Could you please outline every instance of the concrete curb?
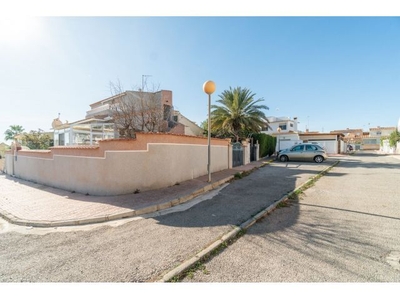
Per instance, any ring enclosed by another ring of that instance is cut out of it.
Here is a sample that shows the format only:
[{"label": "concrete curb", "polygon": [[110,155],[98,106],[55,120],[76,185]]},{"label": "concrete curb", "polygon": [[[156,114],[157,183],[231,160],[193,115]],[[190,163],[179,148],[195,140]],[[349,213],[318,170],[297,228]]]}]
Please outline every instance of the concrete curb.
[{"label": "concrete curb", "polygon": [[173,278],[178,276],[193,267],[196,263],[200,262],[204,258],[226,242],[236,237],[240,232],[249,228],[256,223],[256,222],[264,217],[274,210],[278,204],[289,199],[289,197],[306,186],[318,177],[327,173],[341,161],[336,161],[330,166],[326,168],[286,195],[255,215],[255,216],[246,221],[239,226],[234,226],[234,228],[220,238],[215,241],[215,242],[198,253],[193,257],[184,262],[177,267],[170,271],[166,274],[159,280],[156,282],[170,282]]},{"label": "concrete curb", "polygon": [[[163,210],[189,201],[196,197],[206,193],[220,186],[233,179],[236,176],[232,175],[210,184],[208,184],[201,188],[189,194],[172,200],[168,202],[147,207],[140,209],[127,212],[101,216],[99,217],[83,219],[74,219],[58,221],[50,221],[42,220],[38,221],[21,219],[4,210],[0,209],[0,217],[13,224],[22,226],[43,227],[53,227],[76,226],[100,223],[127,218],[135,217]],[[251,172],[272,162],[273,158],[271,160],[264,162],[259,166],[256,166],[249,170],[245,171],[238,171],[238,173]]]},{"label": "concrete curb", "polygon": [[189,194],[175,199],[168,202],[151,206],[140,209],[127,212],[108,215],[93,218],[81,219],[75,219],[59,221],[50,221],[42,220],[38,221],[21,219],[6,211],[0,209],[0,216],[9,222],[16,225],[38,227],[53,227],[72,226],[92,224],[133,217],[151,213],[169,208],[186,202],[198,196],[216,188],[233,179],[235,177],[232,175],[216,182],[207,185]]}]

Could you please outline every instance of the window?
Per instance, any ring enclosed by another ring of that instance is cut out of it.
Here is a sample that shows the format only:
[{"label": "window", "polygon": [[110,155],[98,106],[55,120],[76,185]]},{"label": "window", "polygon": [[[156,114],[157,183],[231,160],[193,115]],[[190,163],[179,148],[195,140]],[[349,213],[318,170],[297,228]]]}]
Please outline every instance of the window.
[{"label": "window", "polygon": [[290,123],[290,127],[293,127],[294,126],[293,123]]},{"label": "window", "polygon": [[303,145],[299,145],[295,147],[290,151],[297,152],[303,151],[303,147],[304,149]]},{"label": "window", "polygon": [[363,142],[365,144],[379,144],[380,142],[376,139],[364,139]]},{"label": "window", "polygon": [[318,150],[316,146],[312,145],[306,145],[306,151],[317,151]]},{"label": "window", "polygon": [[57,145],[64,146],[65,144],[64,138],[65,134],[63,133],[62,133],[60,134],[59,135],[59,144]]},{"label": "window", "polygon": [[287,130],[287,125],[285,124],[279,124],[279,128],[282,130]]}]

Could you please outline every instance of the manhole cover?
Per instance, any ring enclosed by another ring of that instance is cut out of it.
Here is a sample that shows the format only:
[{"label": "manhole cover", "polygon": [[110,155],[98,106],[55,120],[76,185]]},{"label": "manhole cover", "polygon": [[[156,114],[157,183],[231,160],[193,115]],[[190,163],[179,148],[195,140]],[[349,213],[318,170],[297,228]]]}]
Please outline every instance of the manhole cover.
[{"label": "manhole cover", "polygon": [[391,266],[397,270],[400,270],[400,251],[394,251],[390,252],[386,259],[386,260]]}]

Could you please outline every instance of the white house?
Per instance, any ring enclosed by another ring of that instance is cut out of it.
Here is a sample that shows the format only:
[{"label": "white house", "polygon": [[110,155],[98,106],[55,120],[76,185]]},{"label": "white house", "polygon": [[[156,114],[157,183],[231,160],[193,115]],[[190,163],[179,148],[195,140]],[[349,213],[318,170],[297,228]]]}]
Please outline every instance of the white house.
[{"label": "white house", "polygon": [[274,117],[272,116],[267,118],[270,128],[266,128],[260,132],[276,137],[277,139],[276,151],[278,152],[279,150],[289,148],[294,145],[302,142],[299,136],[298,131],[298,122],[296,117],[292,119],[288,117]]},{"label": "white house", "polygon": [[279,127],[281,133],[297,132],[298,130],[298,125],[297,116],[292,119],[288,117],[277,117],[269,116],[271,117],[267,117],[267,118],[270,128],[266,128],[261,132],[268,134],[278,133],[278,129]]}]

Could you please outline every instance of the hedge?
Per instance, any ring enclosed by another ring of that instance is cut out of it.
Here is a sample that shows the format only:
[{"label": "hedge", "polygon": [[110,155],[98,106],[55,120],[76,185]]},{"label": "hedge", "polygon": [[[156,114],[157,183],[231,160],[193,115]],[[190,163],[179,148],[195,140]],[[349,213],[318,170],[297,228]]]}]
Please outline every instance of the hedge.
[{"label": "hedge", "polygon": [[258,142],[260,146],[259,151],[260,158],[268,156],[270,156],[275,153],[276,145],[277,141],[276,137],[271,136],[263,133],[257,133],[259,134],[254,134],[252,135],[254,143]]}]

